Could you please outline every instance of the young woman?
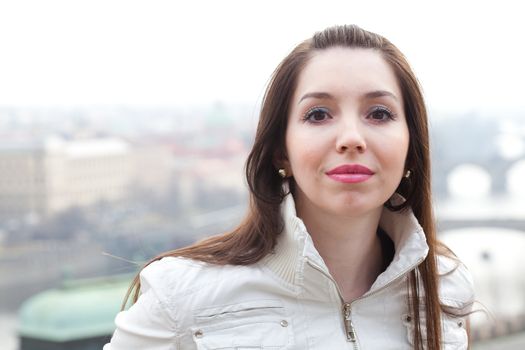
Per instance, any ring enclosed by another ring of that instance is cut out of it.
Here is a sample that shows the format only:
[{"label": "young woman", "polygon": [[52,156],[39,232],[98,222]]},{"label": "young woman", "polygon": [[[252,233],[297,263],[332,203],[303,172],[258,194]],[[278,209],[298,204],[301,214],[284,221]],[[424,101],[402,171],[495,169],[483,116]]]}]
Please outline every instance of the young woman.
[{"label": "young woman", "polygon": [[385,38],[355,26],[336,26],[318,33],[295,48],[276,69],[265,94],[254,144],[247,161],[246,174],[251,196],[251,204],[246,219],[233,231],[157,257],[144,268],[135,282],[134,305],[116,317],[117,329],[105,350],[156,349],[463,349],[468,347],[466,316],[474,299],[471,279],[466,269],[436,238],[431,202],[427,115],[418,82],[401,52]]}]

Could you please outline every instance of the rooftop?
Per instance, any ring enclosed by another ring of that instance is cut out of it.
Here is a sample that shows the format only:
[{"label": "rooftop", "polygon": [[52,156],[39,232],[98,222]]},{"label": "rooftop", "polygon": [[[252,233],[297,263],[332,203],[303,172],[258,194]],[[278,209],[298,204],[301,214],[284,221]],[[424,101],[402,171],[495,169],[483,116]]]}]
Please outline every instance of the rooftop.
[{"label": "rooftop", "polygon": [[114,319],[119,310],[126,291],[130,284],[132,276],[122,276],[88,280],[76,281],[65,283],[63,287],[42,292],[28,299],[22,306],[19,312],[19,327],[18,331],[21,336],[51,341],[63,342],[75,339],[81,339],[112,334],[115,328]]}]

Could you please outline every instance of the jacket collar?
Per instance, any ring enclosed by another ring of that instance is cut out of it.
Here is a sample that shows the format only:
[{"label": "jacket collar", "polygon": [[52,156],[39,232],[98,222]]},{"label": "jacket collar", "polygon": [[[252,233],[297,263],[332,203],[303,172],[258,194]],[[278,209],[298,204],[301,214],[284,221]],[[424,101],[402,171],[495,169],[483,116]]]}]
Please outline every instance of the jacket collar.
[{"label": "jacket collar", "polygon": [[[329,275],[328,268],[314,245],[312,239],[308,233],[303,222],[297,215],[293,196],[288,193],[281,206],[281,212],[284,222],[284,228],[278,239],[278,242],[273,253],[268,255],[264,260],[267,266],[282,279],[293,285],[299,285],[303,283],[302,279],[305,261],[310,261]],[[385,271],[379,275],[367,294],[383,287],[392,281],[416,267],[426,257],[428,250],[425,234],[411,210],[399,212],[394,212],[384,207],[380,220],[379,226],[387,233],[394,243],[395,253],[393,260]]]}]

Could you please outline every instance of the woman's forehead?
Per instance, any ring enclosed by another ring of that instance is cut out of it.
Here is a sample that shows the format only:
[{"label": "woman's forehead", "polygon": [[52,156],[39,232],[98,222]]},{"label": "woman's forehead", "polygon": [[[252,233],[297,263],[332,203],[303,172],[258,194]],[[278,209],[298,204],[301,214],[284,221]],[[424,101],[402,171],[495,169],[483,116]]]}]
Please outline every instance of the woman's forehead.
[{"label": "woman's forehead", "polygon": [[338,97],[361,94],[365,92],[378,91],[388,91],[402,101],[401,91],[394,71],[390,65],[383,57],[379,51],[372,49],[350,48],[336,47],[315,52],[300,72],[293,96],[293,103],[299,103],[305,94],[320,93],[328,93]]}]

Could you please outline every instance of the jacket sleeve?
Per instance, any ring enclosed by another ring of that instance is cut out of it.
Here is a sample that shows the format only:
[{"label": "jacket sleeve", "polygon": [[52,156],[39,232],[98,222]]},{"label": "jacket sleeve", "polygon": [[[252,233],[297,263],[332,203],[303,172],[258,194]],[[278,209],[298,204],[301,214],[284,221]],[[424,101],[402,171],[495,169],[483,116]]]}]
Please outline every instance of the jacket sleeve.
[{"label": "jacket sleeve", "polygon": [[454,258],[440,256],[439,259],[440,287],[439,291],[441,302],[445,305],[457,310],[460,313],[469,313],[472,309],[473,304],[475,300],[475,292],[474,283],[471,275],[466,266],[460,261]]},{"label": "jacket sleeve", "polygon": [[175,320],[170,316],[171,308],[170,312],[162,300],[162,291],[166,286],[162,286],[162,281],[157,278],[150,279],[146,277],[157,277],[158,273],[151,273],[151,269],[155,269],[154,263],[144,270],[141,274],[141,295],[135,304],[131,306],[128,310],[120,312],[115,319],[116,329],[110,342],[103,347],[103,350],[175,350],[179,349],[177,342],[177,334]]}]

